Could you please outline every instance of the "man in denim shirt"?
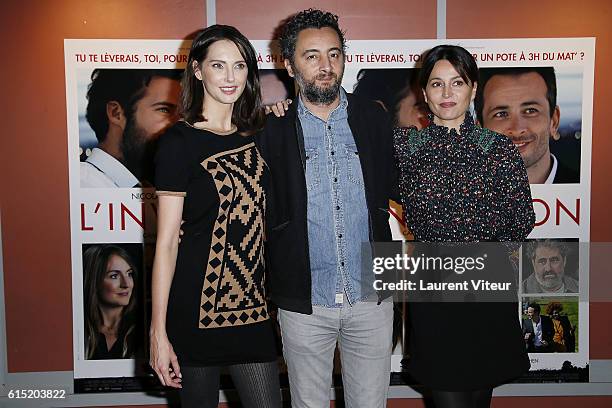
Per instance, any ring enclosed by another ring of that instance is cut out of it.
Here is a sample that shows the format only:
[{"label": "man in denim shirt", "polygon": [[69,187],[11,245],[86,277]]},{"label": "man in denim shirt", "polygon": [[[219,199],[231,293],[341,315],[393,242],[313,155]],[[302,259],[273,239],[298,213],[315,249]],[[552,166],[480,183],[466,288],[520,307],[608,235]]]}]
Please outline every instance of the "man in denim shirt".
[{"label": "man in denim shirt", "polygon": [[269,201],[268,250],[270,277],[270,297],[279,307],[279,321],[281,325],[284,357],[287,362],[293,408],[329,408],[334,352],[337,342],[340,350],[346,407],[376,408],[385,406],[389,380],[393,312],[391,300],[380,301],[372,288],[370,276],[361,270],[362,243],[390,240],[387,209],[394,185],[391,132],[387,117],[376,104],[358,100],[340,87],[344,70],[345,41],[334,14],[310,9],[297,14],[288,21],[280,38],[282,52],[289,75],[295,78],[300,88],[298,100],[283,118],[270,117],[258,145],[271,170],[273,186]]}]

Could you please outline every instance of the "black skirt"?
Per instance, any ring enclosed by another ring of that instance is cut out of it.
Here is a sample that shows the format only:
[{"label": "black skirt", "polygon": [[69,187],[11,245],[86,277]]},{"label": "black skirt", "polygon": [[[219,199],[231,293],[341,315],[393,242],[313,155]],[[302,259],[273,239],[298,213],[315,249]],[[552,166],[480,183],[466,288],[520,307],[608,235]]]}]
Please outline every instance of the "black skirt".
[{"label": "black skirt", "polygon": [[522,375],[529,370],[530,364],[518,319],[516,303],[410,303],[408,307],[408,316],[410,323],[408,372],[414,379],[432,389],[450,391],[468,391],[494,387],[512,380]]}]

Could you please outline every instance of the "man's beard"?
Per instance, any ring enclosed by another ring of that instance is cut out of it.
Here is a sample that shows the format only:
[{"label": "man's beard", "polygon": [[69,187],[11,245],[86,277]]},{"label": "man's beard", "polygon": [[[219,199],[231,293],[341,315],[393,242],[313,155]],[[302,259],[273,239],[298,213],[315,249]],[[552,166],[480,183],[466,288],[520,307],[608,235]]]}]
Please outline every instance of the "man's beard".
[{"label": "man's beard", "polygon": [[152,185],[154,174],[154,157],[157,146],[157,138],[151,138],[142,128],[138,126],[133,118],[129,118],[124,131],[121,145],[121,149],[123,156],[123,163],[140,182],[147,182]]},{"label": "man's beard", "polygon": [[[313,80],[309,81],[303,77],[299,71],[294,68],[295,78],[298,83],[301,92],[306,99],[308,101],[314,104],[321,105],[328,105],[334,102],[338,96],[342,79],[342,74],[339,76],[334,73],[324,74],[318,74]],[[336,79],[329,86],[321,87],[316,85],[316,80],[322,80],[327,79],[331,76]]]}]

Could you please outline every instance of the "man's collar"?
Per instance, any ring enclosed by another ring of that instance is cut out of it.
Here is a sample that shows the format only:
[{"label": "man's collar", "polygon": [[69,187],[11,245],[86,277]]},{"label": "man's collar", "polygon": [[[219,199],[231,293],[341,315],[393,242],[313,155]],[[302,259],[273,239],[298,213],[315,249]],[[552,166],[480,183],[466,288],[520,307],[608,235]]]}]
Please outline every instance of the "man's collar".
[{"label": "man's collar", "polygon": [[558,162],[555,156],[551,153],[550,155],[553,163],[552,162],[552,167],[550,172],[547,178],[544,183],[545,184],[553,184],[557,171],[558,167]]},{"label": "man's collar", "polygon": [[130,188],[139,184],[139,180],[120,162],[115,158],[101,149],[99,148],[94,148],[91,154],[86,161],[95,167],[113,181],[119,188]]}]

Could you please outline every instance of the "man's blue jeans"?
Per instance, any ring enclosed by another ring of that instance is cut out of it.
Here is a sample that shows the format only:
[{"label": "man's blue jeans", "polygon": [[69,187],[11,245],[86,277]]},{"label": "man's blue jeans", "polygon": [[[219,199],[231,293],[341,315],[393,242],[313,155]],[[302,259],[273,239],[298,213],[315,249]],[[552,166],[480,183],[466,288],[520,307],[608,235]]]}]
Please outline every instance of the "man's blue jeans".
[{"label": "man's blue jeans", "polygon": [[331,308],[320,306],[313,306],[313,315],[307,315],[279,309],[279,321],[281,326],[284,357],[287,363],[292,404],[292,408],[329,408],[334,352],[337,342],[340,350],[344,396],[346,408],[385,408],[390,375],[393,316],[393,303],[390,298],[380,304],[376,302],[358,302],[351,307],[346,300],[341,308]]}]

